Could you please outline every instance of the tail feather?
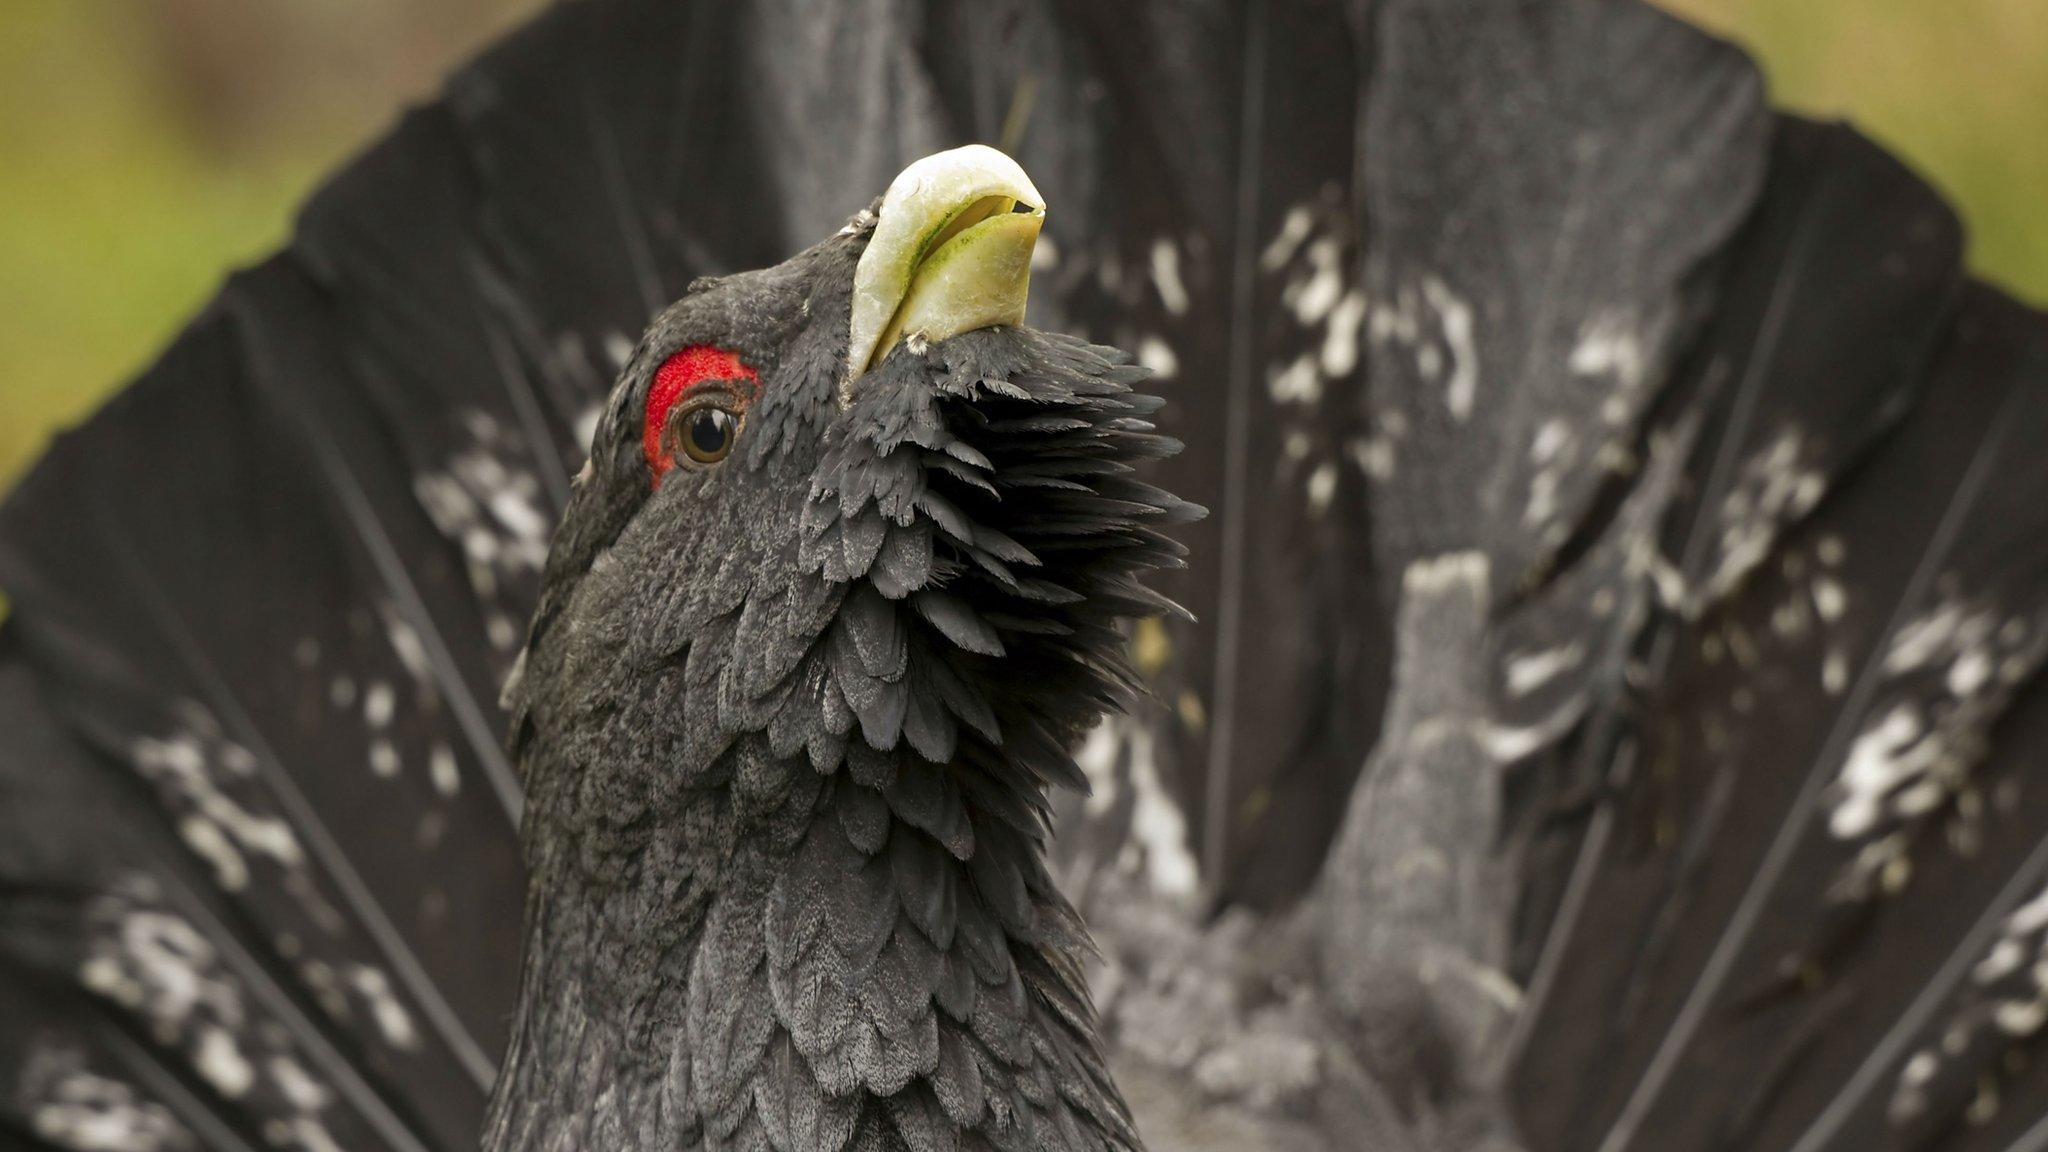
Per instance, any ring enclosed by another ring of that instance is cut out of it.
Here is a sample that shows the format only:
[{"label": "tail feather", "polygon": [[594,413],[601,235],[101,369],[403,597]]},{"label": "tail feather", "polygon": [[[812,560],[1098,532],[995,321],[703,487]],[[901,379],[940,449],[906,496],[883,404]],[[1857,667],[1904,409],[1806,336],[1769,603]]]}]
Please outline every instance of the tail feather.
[{"label": "tail feather", "polygon": [[[1512,987],[1507,1066],[1522,1137],[1534,1148],[1701,1148],[1858,1147],[1910,1120],[1914,1101],[1831,1106],[1847,1070],[1920,994],[1979,917],[2011,915],[1999,902],[2040,826],[2010,782],[2003,816],[1993,796],[2000,773],[2033,753],[2007,715],[2033,671],[2045,523],[2005,501],[2039,504],[2042,476],[2017,447],[2032,436],[2042,318],[1965,282],[1957,221],[1929,188],[1849,131],[1759,116],[1748,66],[1653,14],[1598,7],[1391,6],[1381,10],[1366,151],[1370,398],[1383,441],[1373,505],[1376,564],[1420,577],[1392,593],[1405,605],[1440,594],[1447,562],[1497,599],[1483,653],[1408,651],[1397,659],[1394,698],[1444,729],[1470,732],[1509,773],[1496,784],[1452,774],[1403,818],[1383,810],[1437,745],[1382,746],[1372,767],[1389,800],[1362,791],[1331,863],[1337,942],[1358,949],[1424,914],[1346,905],[1352,873],[1399,866],[1351,835],[1452,817],[1498,824],[1501,845],[1445,844],[1447,871],[1506,868],[1518,895],[1508,944],[1438,908],[1432,934]],[[1468,718],[1437,677],[1468,662],[1493,669],[1486,711]],[[1361,1011],[1392,1011],[1386,985],[1359,989]],[[1752,206],[1744,181],[1769,174]]]},{"label": "tail feather", "polygon": [[[134,1122],[170,1141],[178,1130],[220,1148],[219,1130],[259,1144],[267,1127],[392,1152],[463,1146],[481,1108],[481,1091],[435,1075],[448,1058],[396,1042],[370,1018],[398,1021],[406,1006],[342,931],[291,944],[293,921],[278,915],[263,864],[200,832],[209,817],[246,832],[260,827],[261,811],[225,789],[202,798],[193,786],[206,767],[196,746],[166,740],[151,751],[124,746],[103,755],[69,740],[50,720],[54,710],[28,675],[10,635],[0,672],[0,692],[22,760],[8,774],[8,798],[39,817],[35,826],[18,828],[0,864],[0,954],[8,995],[34,1006],[7,1015],[6,1058],[15,1071],[4,1100],[26,1128],[67,1147],[93,1147],[94,1133]],[[392,1107],[392,1086],[412,1076],[444,1097],[422,1099],[427,1114],[406,1117]],[[148,815],[172,790],[184,793],[166,806],[184,815],[174,829]],[[138,1115],[146,1101],[161,1108],[164,1125]]]},{"label": "tail feather", "polygon": [[1636,452],[1638,428],[1666,385],[1671,362],[1715,299],[1713,280],[1698,273],[1752,210],[1764,172],[1770,119],[1755,68],[1739,52],[1645,6],[1393,3],[1380,12],[1365,153],[1366,285],[1374,310],[1368,338],[1369,387],[1383,461],[1374,479],[1375,547],[1387,575],[1398,577],[1411,562],[1471,549],[1487,556],[1497,595],[1507,600],[1541,578],[1604,488]]},{"label": "tail feather", "polygon": [[[1809,784],[1786,818],[1784,866],[1757,876],[1773,893],[1730,983],[1770,989],[1751,998],[1765,1007],[1801,1012],[1791,981],[1769,974],[1795,971],[1869,1015],[1867,1025],[1831,1024],[1807,1062],[1853,1060],[1892,1081],[1875,1092],[1861,1083],[1832,1089],[1817,1119],[1797,1125],[1803,1149],[1859,1147],[1841,1126],[1850,1114],[1922,1131],[1962,1118],[1953,1099],[1958,1082],[1977,1094],[1982,1076],[1993,1077],[1975,1120],[1993,1119],[2006,1092],[2000,1063],[2031,1039],[2033,988],[2000,980],[2032,966],[2013,949],[2033,949],[2035,937],[2004,919],[2041,887],[2039,844],[2048,809],[2028,785],[2038,754],[2044,696],[2032,683],[2048,646],[2048,564],[2041,559],[2048,529],[2038,490],[2025,482],[2048,419],[2048,342],[2037,317],[1980,293],[1965,306],[1929,381],[1933,391],[2002,390],[1991,423],[1954,488],[1932,501],[1946,504],[1883,638],[1855,675]],[[1785,918],[1804,909],[1816,918],[1857,924],[1861,936],[1841,944]],[[2015,943],[1986,967],[1987,948],[1973,923],[2011,929]],[[2007,1000],[2013,1005],[2003,1025],[1981,1018]],[[1694,1073],[1734,1079],[1725,1060]],[[1951,1002],[1921,1022],[1914,1004]],[[1967,1035],[1966,1052],[1948,1051],[1950,1030]],[[1830,1084],[1826,1072],[1802,1070],[1809,1083]],[[1925,1053],[1921,1068],[1904,1080],[1905,1063]],[[1894,504],[1934,495],[1923,489]]]},{"label": "tail feather", "polygon": [[[1609,837],[1587,843],[1596,856],[1568,939],[1561,936],[1554,983],[1525,1028],[1536,1039],[1520,1073],[1528,1126],[1558,1146],[1774,1147],[1797,1136],[1811,1103],[1894,1016],[2007,879],[2015,858],[1988,850],[1997,835],[2025,843],[2039,818],[1992,802],[2003,756],[2023,765],[2030,745],[1991,734],[2037,658],[2000,651],[1993,632],[2031,633],[2038,610],[2010,540],[2040,540],[2043,526],[1999,503],[2029,489],[2020,448],[2042,381],[2040,318],[1977,288],[1955,312],[1954,243],[1913,297],[1897,298],[1890,322],[1832,330],[1869,333],[1884,354],[1846,347],[1809,362],[1841,367],[1835,389],[1865,362],[1873,388],[1842,406],[1847,419],[1768,411],[1757,454],[1784,453],[1780,484],[1818,489],[1777,509],[1761,500],[1707,506],[1723,555],[1673,583],[1675,618],[1645,674],[1654,686],[1637,702]],[[1809,427],[1840,438],[1809,467],[1781,444]],[[1924,192],[1917,227],[1870,231],[1867,248],[1941,229]],[[1746,562],[1730,536],[1761,532]],[[1689,613],[1681,589],[1704,597]],[[1827,388],[1800,391],[1825,405]],[[1932,368],[1924,347],[1939,332]]]},{"label": "tail feather", "polygon": [[1768,555],[1780,531],[1804,517],[1880,435],[1895,425],[1921,393],[1935,349],[1947,330],[1962,283],[1960,225],[1938,195],[1884,153],[1846,128],[1780,117],[1772,144],[1768,190],[1730,259],[1719,311],[1665,405],[1670,408],[1700,407],[1708,413],[1697,452],[1699,483],[1669,514],[1661,551],[1678,567],[1688,614],[1696,615],[1734,590]]},{"label": "tail feather", "polygon": [[[360,1059],[379,1064],[441,1122],[444,1143],[466,1144],[490,1080],[517,939],[517,866],[510,826],[443,717],[447,688],[407,655],[403,623],[374,567],[339,531],[304,442],[243,366],[237,328],[225,318],[202,326],[100,420],[94,438],[71,440],[54,452],[39,483],[58,484],[89,525],[14,526],[4,564],[40,578],[16,580],[19,634],[82,752],[133,773],[184,846],[129,861],[153,878],[138,891],[127,874],[96,877],[108,907],[86,923],[85,940],[124,940],[122,924],[163,920],[177,936],[239,961],[237,1002],[258,994],[299,1014],[285,1029],[310,1049],[325,1028],[346,1034],[353,1056],[329,1058],[319,1075],[366,1114],[377,1110],[376,1092],[333,1084]],[[253,1006],[220,1021],[224,1068],[236,1044],[253,1064],[264,1038]],[[23,838],[78,836],[78,829],[58,822],[21,828]],[[354,746],[354,773],[314,771]],[[202,865],[202,875],[171,880],[187,858]],[[434,864],[454,843],[462,866]],[[38,588],[60,583],[62,599],[45,601]]]},{"label": "tail feather", "polygon": [[60,983],[11,968],[0,991],[0,1010],[25,1039],[0,1056],[0,1074],[14,1090],[0,1105],[0,1148],[39,1151],[113,1145],[150,1152],[253,1152],[265,1146],[258,1135],[229,1126],[152,1048],[136,1041],[105,1014],[107,1010]]}]

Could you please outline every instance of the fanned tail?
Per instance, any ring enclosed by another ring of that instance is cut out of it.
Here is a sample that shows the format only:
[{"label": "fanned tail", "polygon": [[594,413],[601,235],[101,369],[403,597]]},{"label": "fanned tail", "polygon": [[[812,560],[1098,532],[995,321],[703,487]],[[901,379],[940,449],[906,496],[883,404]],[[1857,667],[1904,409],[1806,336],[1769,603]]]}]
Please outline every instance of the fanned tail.
[{"label": "fanned tail", "polygon": [[[1388,725],[1327,873],[1326,957],[1369,955],[1380,970],[1355,982],[1330,960],[1332,990],[1367,1026],[1423,1018],[1462,1059],[1447,1075],[1390,1062],[1452,1097],[1504,1076],[1514,1137],[1533,1149],[2021,1148],[2047,1131],[2031,1045],[2048,1012],[2035,978],[2047,821],[2028,771],[2041,752],[2037,674],[2048,645],[2048,472],[2034,454],[2048,379],[2048,321],[1966,278],[1957,221],[1933,191],[1850,130],[1766,115],[1746,62],[1688,29],[1644,11],[1594,5],[1383,5],[1365,180],[1370,395],[1384,447],[1374,505],[1382,570],[1411,574],[1393,594],[1398,629]],[[1419,851],[1483,894],[1412,909],[1369,882],[1381,869],[1432,892]],[[1472,978],[1410,985],[1398,970],[1463,965]],[[1440,623],[1468,590],[1485,609],[1463,632]]]}]

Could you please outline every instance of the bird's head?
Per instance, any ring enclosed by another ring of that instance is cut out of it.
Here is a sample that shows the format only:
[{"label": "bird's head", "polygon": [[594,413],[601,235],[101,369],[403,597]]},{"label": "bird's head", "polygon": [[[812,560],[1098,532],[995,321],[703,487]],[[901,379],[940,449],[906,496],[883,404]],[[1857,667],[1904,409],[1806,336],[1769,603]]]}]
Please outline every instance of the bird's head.
[{"label": "bird's head", "polygon": [[1019,165],[995,150],[973,145],[918,161],[836,235],[771,269],[701,281],[654,322],[617,382],[551,558],[520,687],[520,742],[548,745],[522,759],[536,822],[582,842],[581,857],[598,870],[646,847],[649,811],[716,790],[722,829],[790,813],[786,835],[797,837],[820,788],[902,789],[904,777],[932,777],[954,802],[912,820],[964,861],[977,837],[1038,837],[1046,784],[1079,780],[1066,751],[1083,728],[1133,690],[1119,619],[1177,609],[1137,583],[1142,571],[1179,565],[1180,551],[1159,529],[1199,511],[1132,477],[1132,465],[1178,449],[1145,421],[1159,402],[1130,388],[1146,374],[1115,351],[1021,327],[1043,202]]}]

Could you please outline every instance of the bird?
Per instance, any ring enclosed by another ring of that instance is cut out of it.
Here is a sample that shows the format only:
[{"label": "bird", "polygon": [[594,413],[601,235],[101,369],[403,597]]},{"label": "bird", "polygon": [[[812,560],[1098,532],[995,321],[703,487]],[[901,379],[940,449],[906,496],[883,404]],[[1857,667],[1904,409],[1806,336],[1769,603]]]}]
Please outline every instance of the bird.
[{"label": "bird", "polygon": [[484,1141],[485,1147],[1137,1148],[1137,1136],[1107,1068],[1084,978],[1085,932],[1044,866],[1048,787],[1086,784],[1066,749],[1139,688],[1116,621],[1172,609],[1134,578],[1182,561],[1161,528],[1198,512],[1128,473],[1176,446],[1143,419],[1162,402],[1131,390],[1147,373],[1114,351],[1021,329],[1043,203],[1022,169],[999,151],[971,144],[912,163],[876,205],[826,241],[769,270],[701,280],[657,319],[621,373],[543,573],[540,604],[507,696],[526,806],[522,829],[529,894],[519,1005]]},{"label": "bird", "polygon": [[153,367],[44,457],[0,515],[0,1144],[31,1149],[1120,1148],[1335,1150],[2033,1149],[2046,1143],[2048,817],[2038,782],[2048,590],[2048,324],[1967,272],[1961,223],[1936,190],[1854,129],[1777,112],[1739,49],[1631,0],[1211,0],[1203,3],[920,5],[569,0],[490,49],[312,197],[287,248],[234,278]]}]

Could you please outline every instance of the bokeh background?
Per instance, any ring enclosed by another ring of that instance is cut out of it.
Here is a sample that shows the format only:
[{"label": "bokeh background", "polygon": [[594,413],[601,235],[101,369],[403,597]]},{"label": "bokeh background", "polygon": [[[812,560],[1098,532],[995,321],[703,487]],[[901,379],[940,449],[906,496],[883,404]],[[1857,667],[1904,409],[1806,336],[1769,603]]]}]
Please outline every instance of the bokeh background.
[{"label": "bokeh background", "polygon": [[[76,421],[166,342],[233,266],[256,259],[285,238],[293,207],[326,172],[388,122],[400,105],[430,94],[445,67],[540,6],[544,0],[0,0],[0,490],[28,464],[50,432]],[[1978,271],[2035,304],[2048,304],[2048,0],[1664,0],[1667,6],[1746,44],[1761,58],[1779,102],[1811,113],[1846,116],[1902,155],[1962,206]]]}]

